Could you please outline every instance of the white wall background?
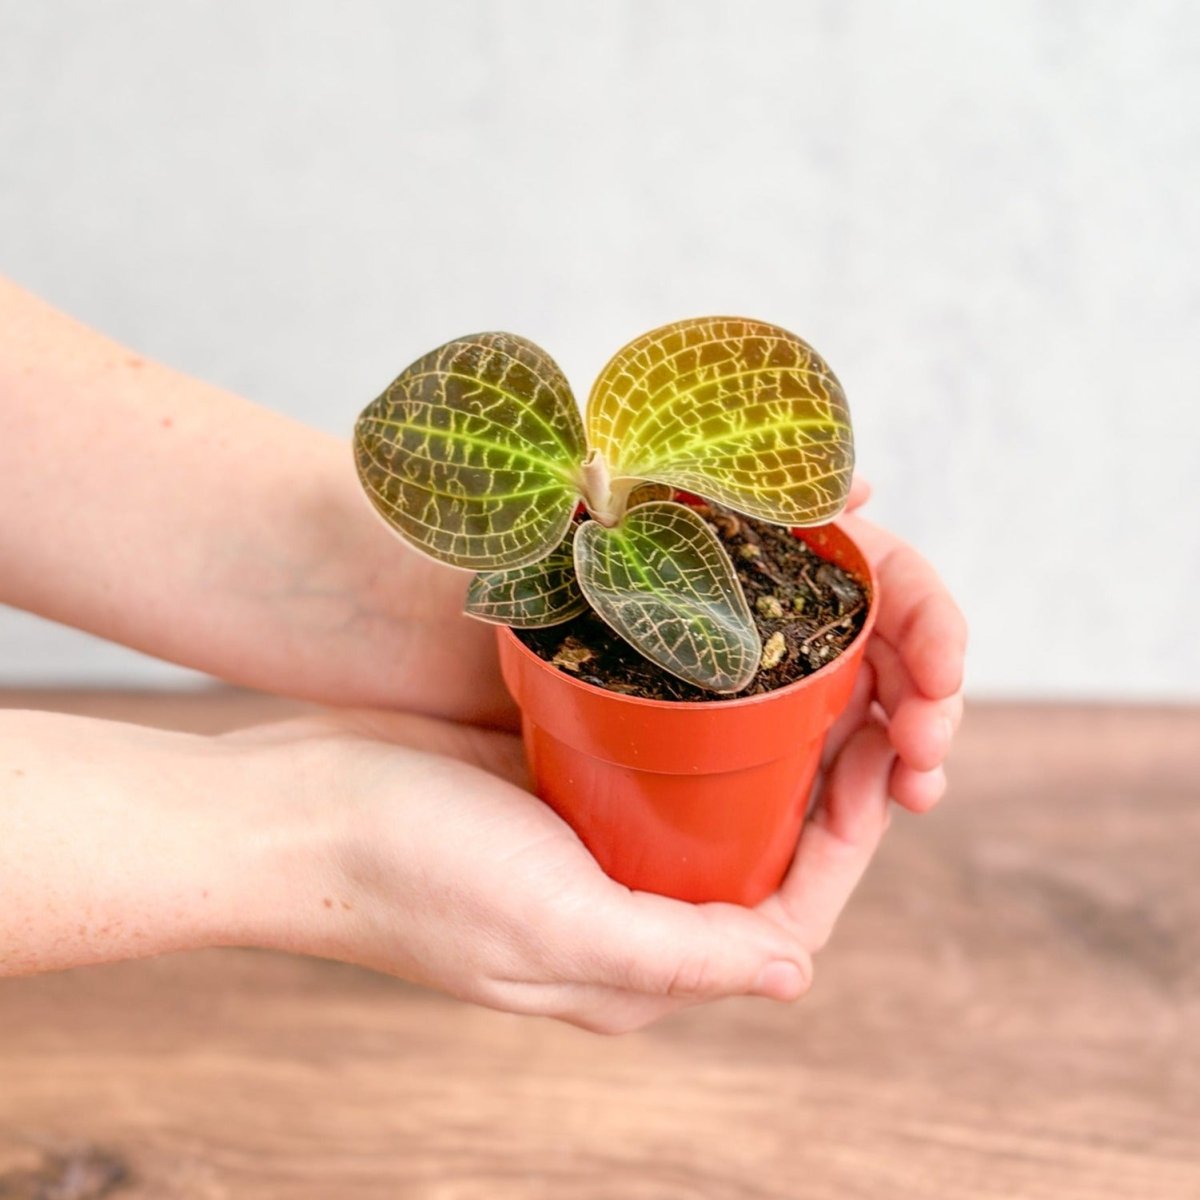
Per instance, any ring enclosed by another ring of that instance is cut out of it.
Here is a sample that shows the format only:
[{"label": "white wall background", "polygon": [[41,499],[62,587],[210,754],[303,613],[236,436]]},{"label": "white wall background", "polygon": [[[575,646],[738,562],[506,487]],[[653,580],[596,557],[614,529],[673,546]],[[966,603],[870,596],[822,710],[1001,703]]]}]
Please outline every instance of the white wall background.
[{"label": "white wall background", "polygon": [[[138,350],[332,430],[347,432],[356,413],[409,360],[453,335],[498,326],[546,345],[583,392],[609,353],[635,333],[680,316],[731,310],[783,323],[818,345],[848,387],[863,467],[878,489],[873,512],[922,547],[952,583],[974,626],[969,678],[974,694],[1200,697],[1198,471],[1200,456],[1200,8],[1186,0],[965,3],[648,0],[393,2],[0,0],[0,270]],[[0,612],[0,681],[176,682],[186,674],[14,612]]]}]

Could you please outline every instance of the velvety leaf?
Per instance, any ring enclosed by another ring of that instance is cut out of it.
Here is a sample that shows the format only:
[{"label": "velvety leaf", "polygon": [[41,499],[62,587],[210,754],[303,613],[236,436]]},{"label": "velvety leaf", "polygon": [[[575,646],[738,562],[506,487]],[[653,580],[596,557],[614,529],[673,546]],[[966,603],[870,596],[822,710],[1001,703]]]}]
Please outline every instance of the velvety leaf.
[{"label": "velvety leaf", "polygon": [[353,438],[360,480],[375,508],[398,533],[420,550],[453,566],[474,569],[510,568],[528,564],[550,552],[562,539],[577,502],[576,471],[585,451],[582,423],[567,381],[554,361],[536,345],[515,335],[493,332],[457,339],[413,362],[359,417]]},{"label": "velvety leaf", "polygon": [[705,496],[744,513],[778,524],[813,525],[832,519],[846,503],[853,469],[853,440],[846,398],[834,373],[810,345],[778,326],[741,318],[713,317],[677,322],[641,336],[619,351],[600,373],[588,401],[587,422],[589,445],[601,453],[614,479],[633,477],[658,481]]},{"label": "velvety leaf", "polygon": [[577,582],[573,553],[573,538],[576,527],[572,524],[565,539],[547,556],[534,563],[511,570],[479,573],[472,580],[468,589],[464,612],[484,621],[516,628],[539,628],[562,623],[584,611],[588,605]]},{"label": "velvety leaf", "polygon": [[674,502],[653,501],[628,510],[619,526],[608,528],[593,520],[581,524],[575,538],[575,563],[580,585],[589,603],[616,632],[663,669],[687,681],[718,692],[735,692],[752,679],[762,652],[755,625],[730,560],[713,531],[688,507]]}]

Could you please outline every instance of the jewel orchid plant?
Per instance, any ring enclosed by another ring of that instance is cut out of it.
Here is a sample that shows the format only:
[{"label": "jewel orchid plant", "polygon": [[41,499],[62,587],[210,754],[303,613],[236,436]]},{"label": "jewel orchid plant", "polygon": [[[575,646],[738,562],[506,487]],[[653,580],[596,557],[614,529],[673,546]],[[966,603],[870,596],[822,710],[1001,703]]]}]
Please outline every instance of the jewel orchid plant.
[{"label": "jewel orchid plant", "polygon": [[715,533],[691,507],[674,499],[677,489],[770,523],[808,527],[833,519],[847,501],[853,464],[853,438],[845,395],[833,372],[810,345],[779,327],[748,319],[713,317],[680,321],[639,336],[611,358],[593,385],[583,419],[561,369],[543,349],[514,334],[491,332],[456,339],[415,361],[358,417],[353,442],[360,481],[376,510],[410,545],[445,564],[478,572],[467,590],[466,613],[515,628],[545,627],[567,621],[591,606],[612,629],[665,671],[720,694],[740,691],[760,666],[761,643],[732,563]]}]

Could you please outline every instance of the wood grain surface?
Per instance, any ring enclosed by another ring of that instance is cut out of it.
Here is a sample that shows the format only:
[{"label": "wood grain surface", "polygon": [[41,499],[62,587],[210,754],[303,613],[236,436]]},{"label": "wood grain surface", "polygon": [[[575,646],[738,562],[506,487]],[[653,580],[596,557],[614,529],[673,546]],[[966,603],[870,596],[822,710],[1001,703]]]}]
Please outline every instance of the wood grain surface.
[{"label": "wood grain surface", "polygon": [[[0,1200],[363,1198],[430,1200],[1109,1200],[1198,1200],[1200,1183],[1200,712],[1189,710],[974,705],[950,765],[951,795],[929,818],[901,817],[818,967],[815,991],[796,1007],[746,999],[694,1010],[632,1037],[605,1040],[555,1023],[485,1012],[353,967],[256,951],[212,951],[0,983]],[[168,697],[6,692],[0,703],[61,708],[206,731],[270,717],[295,707],[242,693]]]}]

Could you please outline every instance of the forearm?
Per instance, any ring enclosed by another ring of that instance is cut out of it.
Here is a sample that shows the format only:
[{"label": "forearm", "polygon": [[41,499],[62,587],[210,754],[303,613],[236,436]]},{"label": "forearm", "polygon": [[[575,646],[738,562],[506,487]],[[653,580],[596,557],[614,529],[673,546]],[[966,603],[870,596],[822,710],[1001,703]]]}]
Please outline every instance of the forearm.
[{"label": "forearm", "polygon": [[276,758],[258,748],[227,747],[218,741],[57,714],[0,711],[0,976],[150,955],[180,948],[262,942],[267,926],[278,917],[262,899],[272,893],[266,881],[278,872],[282,826],[267,802],[280,783]]},{"label": "forearm", "polygon": [[235,682],[325,702],[414,707],[488,722],[505,707],[502,691],[430,665],[430,645],[463,640],[482,647],[486,630],[450,628],[466,577],[428,563],[394,539],[361,498],[347,444],[135,355],[0,280],[0,586],[1,600]]}]

